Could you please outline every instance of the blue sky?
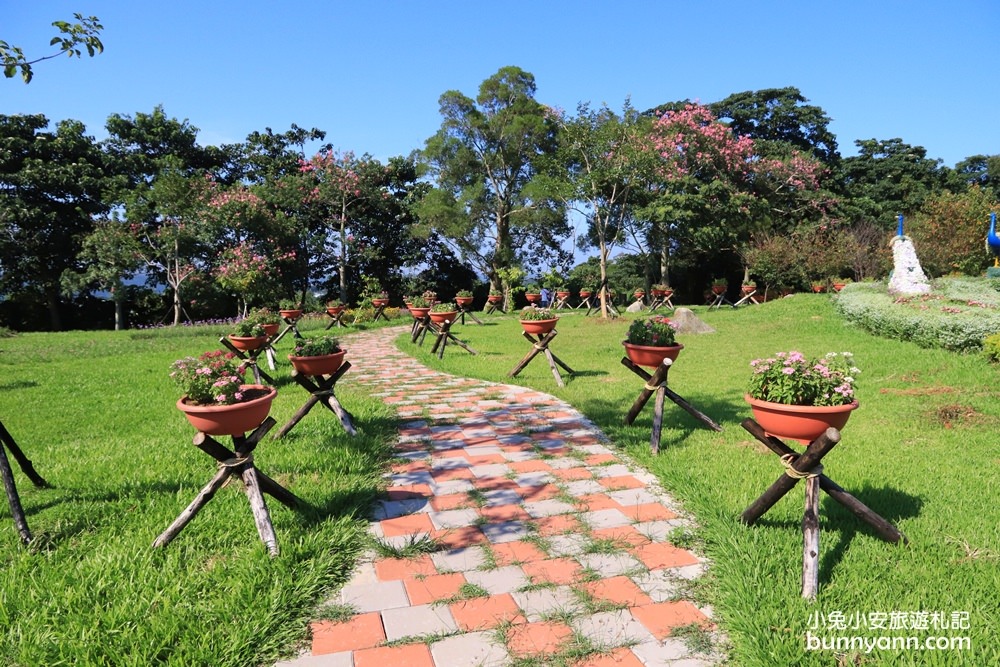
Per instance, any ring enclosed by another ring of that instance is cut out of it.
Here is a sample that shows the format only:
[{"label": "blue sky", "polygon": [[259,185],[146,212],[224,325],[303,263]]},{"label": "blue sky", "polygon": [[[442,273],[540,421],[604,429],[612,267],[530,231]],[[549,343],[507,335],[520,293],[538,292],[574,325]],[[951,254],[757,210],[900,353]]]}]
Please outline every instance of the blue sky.
[{"label": "blue sky", "polygon": [[206,145],[243,141],[248,133],[268,127],[280,133],[295,125],[321,128],[336,148],[385,159],[418,149],[439,128],[438,96],[451,89],[474,97],[480,83],[503,66],[516,65],[536,75],[538,101],[572,111],[580,100],[619,108],[628,95],[639,110],[682,98],[711,103],[736,92],[792,85],[828,113],[843,156],[855,154],[855,139],[900,137],[950,166],[973,154],[1000,154],[1000,88],[995,81],[1000,37],[1000,3],[995,0],[889,0],[692,2],[623,0],[355,1],[176,0],[169,2],[90,0],[32,2],[0,0],[0,39],[22,47],[29,58],[49,54],[54,19],[70,20],[74,11],[100,18],[106,52],[94,58],[51,60],[35,65],[35,79],[27,86],[18,79],[0,80],[0,114],[44,113],[52,122],[68,118],[84,121],[90,134],[103,139],[105,119],[112,113],[131,115],[162,105],[166,113],[200,128],[199,142]]}]

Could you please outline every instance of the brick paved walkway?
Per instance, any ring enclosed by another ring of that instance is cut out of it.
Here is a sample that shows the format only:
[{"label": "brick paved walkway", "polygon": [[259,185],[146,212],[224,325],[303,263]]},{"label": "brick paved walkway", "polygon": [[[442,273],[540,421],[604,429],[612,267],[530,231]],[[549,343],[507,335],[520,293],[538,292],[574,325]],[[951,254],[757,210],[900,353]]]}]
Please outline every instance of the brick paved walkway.
[{"label": "brick paved walkway", "polygon": [[695,624],[711,629],[710,611],[684,599],[686,584],[704,569],[699,557],[669,543],[669,535],[687,524],[650,474],[632,469],[610,448],[594,425],[563,401],[530,389],[456,377],[428,369],[392,345],[400,327],[344,337],[350,360],[365,374],[349,372],[343,381],[370,384],[374,395],[395,406],[401,419],[397,455],[401,460],[390,472],[387,493],[373,510],[371,531],[383,544],[399,547],[433,538],[435,550],[405,559],[372,555],[359,564],[352,578],[330,602],[352,606],[357,613],[349,621],[312,623],[312,651],[279,667],[446,667],[565,664],[581,667],[670,665],[676,667],[715,664],[720,656],[692,653],[685,641],[671,636],[673,628]]}]

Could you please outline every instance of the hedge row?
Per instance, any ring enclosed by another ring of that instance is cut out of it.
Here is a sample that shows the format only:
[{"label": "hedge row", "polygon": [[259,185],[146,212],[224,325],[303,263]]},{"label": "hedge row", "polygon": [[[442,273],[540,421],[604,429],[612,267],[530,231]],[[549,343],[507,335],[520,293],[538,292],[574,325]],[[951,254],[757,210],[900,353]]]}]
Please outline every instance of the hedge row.
[{"label": "hedge row", "polygon": [[886,282],[866,282],[849,284],[835,298],[836,307],[845,319],[878,336],[913,342],[925,348],[937,347],[960,352],[980,352],[986,338],[1000,332],[1000,278],[940,278],[932,282],[932,291],[929,295],[903,296],[888,294]]}]

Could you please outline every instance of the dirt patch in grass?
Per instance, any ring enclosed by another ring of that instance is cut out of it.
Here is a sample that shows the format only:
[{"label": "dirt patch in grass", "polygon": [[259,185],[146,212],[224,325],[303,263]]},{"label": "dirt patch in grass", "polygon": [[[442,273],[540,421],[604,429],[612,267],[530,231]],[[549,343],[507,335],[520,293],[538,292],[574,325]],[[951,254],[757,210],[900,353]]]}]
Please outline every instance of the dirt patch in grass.
[{"label": "dirt patch in grass", "polygon": [[948,404],[936,408],[933,413],[932,418],[938,422],[945,428],[952,428],[958,426],[980,425],[987,420],[985,415],[968,406],[964,406],[960,404]]},{"label": "dirt patch in grass", "polygon": [[932,386],[930,387],[919,387],[903,389],[885,388],[880,388],[880,393],[885,394],[919,396],[927,396],[954,393],[958,390],[952,387],[942,386]]}]

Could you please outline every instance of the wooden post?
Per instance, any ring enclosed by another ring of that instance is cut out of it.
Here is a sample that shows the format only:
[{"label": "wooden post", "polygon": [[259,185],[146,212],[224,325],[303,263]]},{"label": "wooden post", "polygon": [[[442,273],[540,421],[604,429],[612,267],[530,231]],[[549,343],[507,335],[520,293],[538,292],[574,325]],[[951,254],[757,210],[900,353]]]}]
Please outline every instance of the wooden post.
[{"label": "wooden post", "polygon": [[532,334],[522,331],[522,335],[532,344],[532,349],[507,376],[514,377],[523,370],[534,357],[540,353],[544,353],[555,378],[557,385],[563,388],[564,384],[558,372],[557,364],[566,370],[568,373],[573,374],[575,372],[564,363],[547,348],[558,332],[555,328],[547,334],[538,336],[537,340]]},{"label": "wooden post", "polygon": [[334,374],[326,378],[316,377],[314,382],[307,376],[293,370],[292,377],[299,385],[310,392],[311,396],[306,402],[280,430],[275,436],[276,439],[283,437],[312,409],[316,403],[322,401],[325,406],[335,414],[348,434],[353,436],[358,433],[352,423],[353,417],[339,402],[334,393],[335,384],[351,367],[350,361],[344,361]]},{"label": "wooden post", "polygon": [[819,509],[819,482],[818,475],[811,475],[806,479],[805,490],[805,508],[802,521],[803,541],[802,597],[815,602],[818,591],[819,565],[819,542],[820,538],[818,513]]},{"label": "wooden post", "polygon": [[231,469],[223,466],[219,468],[212,480],[206,484],[195,498],[164,532],[157,537],[152,546],[155,548],[165,546],[187,525],[207,502],[212,499],[217,491],[231,474]]},{"label": "wooden post", "polygon": [[0,420],[0,446],[5,445],[9,450],[11,454],[18,463],[22,471],[37,488],[51,488],[51,485],[36,472],[30,459],[29,460]]},{"label": "wooden post", "polygon": [[275,558],[279,553],[277,540],[266,504],[257,478],[257,474],[251,460],[242,465],[240,472],[258,533],[262,541],[266,546],[271,556]]},{"label": "wooden post", "polygon": [[654,455],[658,454],[660,445],[662,426],[663,411],[666,387],[662,385],[657,388],[654,406],[654,414],[651,437],[651,451]]}]

